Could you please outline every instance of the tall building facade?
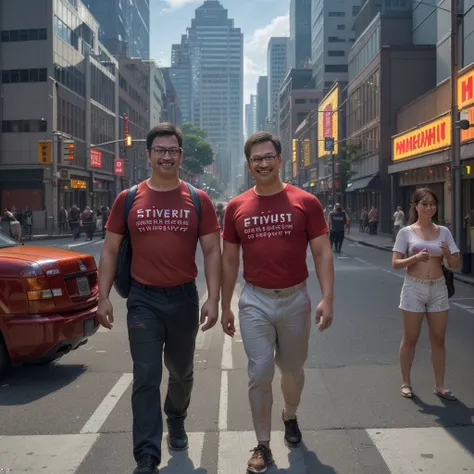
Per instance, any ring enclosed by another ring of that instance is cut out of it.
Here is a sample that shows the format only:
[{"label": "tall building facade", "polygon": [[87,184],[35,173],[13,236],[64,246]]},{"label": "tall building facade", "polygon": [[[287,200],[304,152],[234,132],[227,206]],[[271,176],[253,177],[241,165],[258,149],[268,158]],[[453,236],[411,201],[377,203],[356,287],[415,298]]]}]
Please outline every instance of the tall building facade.
[{"label": "tall building facade", "polygon": [[311,60],[311,0],[291,0],[290,7],[290,21],[289,66],[291,68],[302,68],[309,67]]},{"label": "tall building facade", "polygon": [[[119,187],[119,176],[115,175],[115,160],[119,155],[119,144],[101,145],[119,139],[118,63],[98,40],[99,24],[80,1],[56,0],[1,0],[0,5],[0,67],[1,71],[0,92],[0,119],[2,126],[0,138],[0,208],[15,206],[19,211],[28,206],[34,211],[33,224],[35,230],[57,228],[58,209],[62,206],[67,208],[77,203],[82,210],[87,204],[91,206],[111,205]],[[73,140],[75,144],[75,155],[63,154],[64,140]],[[39,154],[40,142],[47,142],[45,155]]]},{"label": "tall building facade", "polygon": [[362,0],[312,0],[312,10],[311,14],[312,24],[312,66],[316,89],[327,92],[336,81],[343,82],[348,82],[348,54],[355,40],[354,21],[360,10]]},{"label": "tall building facade", "polygon": [[228,12],[218,0],[205,0],[203,5],[197,8],[187,33],[187,39],[189,43],[191,88],[191,122],[208,133],[206,139],[214,146],[216,171],[223,182],[227,184],[231,192],[235,193],[237,189],[236,180],[238,163],[242,162],[243,118],[243,36],[240,29],[234,26],[234,20],[228,17]]},{"label": "tall building facade", "polygon": [[150,4],[149,0],[85,0],[85,5],[99,22],[100,28],[100,40],[114,56],[131,57],[137,57],[143,59],[150,59]]},{"label": "tall building facade", "polygon": [[268,122],[274,130],[278,130],[278,123],[279,110],[278,97],[281,85],[289,69],[288,63],[289,41],[290,41],[289,37],[272,37],[269,41],[267,51],[267,64],[268,86]]},{"label": "tall building facade", "polygon": [[268,101],[268,76],[260,76],[257,83],[257,101],[256,112],[257,130],[267,130]]},{"label": "tall building facade", "polygon": [[191,102],[192,98],[191,93],[191,73],[190,52],[188,39],[187,35],[183,35],[180,44],[173,44],[172,47],[170,77],[177,94],[177,98],[182,114],[183,121],[186,122],[191,121]]},{"label": "tall building facade", "polygon": [[250,103],[245,105],[245,129],[247,138],[251,136],[257,129],[257,95],[250,95]]},{"label": "tall building facade", "polygon": [[162,121],[163,121],[163,114],[165,90],[166,90],[165,81],[162,72],[154,60],[143,61],[147,68],[147,84],[149,96],[149,119],[150,127]]}]

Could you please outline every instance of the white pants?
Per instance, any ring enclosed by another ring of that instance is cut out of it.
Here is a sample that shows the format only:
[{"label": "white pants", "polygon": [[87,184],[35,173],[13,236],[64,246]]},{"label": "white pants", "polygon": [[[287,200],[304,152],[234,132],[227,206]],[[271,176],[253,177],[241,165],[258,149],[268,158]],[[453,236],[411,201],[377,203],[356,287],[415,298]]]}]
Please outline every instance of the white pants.
[{"label": "white pants", "polygon": [[307,356],[311,324],[311,302],[304,282],[297,286],[282,290],[267,290],[248,284],[244,287],[239,302],[239,311],[240,327],[244,346],[248,360],[249,390],[249,399],[257,440],[261,442],[270,441],[272,403],[273,405],[272,386],[276,362],[282,374],[281,387],[285,402],[285,406],[295,412],[299,405],[304,384],[304,366]]}]

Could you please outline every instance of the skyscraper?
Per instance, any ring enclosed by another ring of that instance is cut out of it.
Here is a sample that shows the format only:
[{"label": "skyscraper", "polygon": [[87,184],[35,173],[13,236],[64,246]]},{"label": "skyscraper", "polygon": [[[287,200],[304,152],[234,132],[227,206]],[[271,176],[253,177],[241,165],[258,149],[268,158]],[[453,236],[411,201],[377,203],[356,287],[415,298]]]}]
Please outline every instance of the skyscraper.
[{"label": "skyscraper", "polygon": [[268,113],[268,76],[260,76],[257,83],[257,130],[263,131],[267,129],[267,121],[266,121]]},{"label": "skyscraper", "polygon": [[84,3],[100,24],[100,38],[102,42],[114,56],[133,57],[144,59],[150,59],[150,33],[149,35],[150,11],[149,0],[85,0]]},{"label": "skyscraper", "polygon": [[359,11],[362,0],[313,0],[312,7],[312,66],[316,89],[327,93],[336,81],[343,82],[348,82],[348,54],[355,40],[354,21]]},{"label": "skyscraper", "polygon": [[[190,96],[191,120],[195,125],[207,131],[207,139],[213,147],[215,153],[216,169],[221,179],[228,184],[230,192],[236,192],[237,164],[242,161],[243,113],[243,36],[239,28],[234,27],[234,20],[228,18],[228,12],[218,0],[205,0],[202,6],[197,8],[186,36],[182,38],[181,47],[188,43],[189,52]],[[171,79],[178,94],[180,88],[185,82],[181,75],[179,84],[174,82],[177,78],[172,72]],[[180,103],[186,104],[187,99],[180,99]]]},{"label": "skyscraper", "polygon": [[290,33],[289,56],[289,67],[294,68],[304,68],[309,66],[311,58],[311,0],[291,0],[290,7]]},{"label": "skyscraper", "polygon": [[171,79],[177,94],[177,98],[182,115],[183,122],[191,121],[191,71],[189,43],[186,35],[183,35],[181,39],[181,44],[172,44],[171,67]]},{"label": "skyscraper", "polygon": [[250,103],[245,105],[245,122],[246,138],[250,137],[257,129],[257,95],[250,95]]},{"label": "skyscraper", "polygon": [[277,130],[276,122],[277,122],[279,109],[278,104],[278,96],[280,88],[289,69],[288,61],[289,39],[288,37],[273,37],[269,40],[267,52],[268,95],[268,117],[273,129]]}]

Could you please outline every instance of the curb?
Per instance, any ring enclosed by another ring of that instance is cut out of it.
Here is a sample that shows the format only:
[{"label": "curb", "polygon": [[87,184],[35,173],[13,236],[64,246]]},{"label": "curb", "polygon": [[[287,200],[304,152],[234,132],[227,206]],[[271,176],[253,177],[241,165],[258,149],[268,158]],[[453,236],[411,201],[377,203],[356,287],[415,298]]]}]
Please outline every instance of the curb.
[{"label": "curb", "polygon": [[[53,240],[57,240],[61,239],[72,238],[72,234],[63,234],[59,235],[36,235],[38,236],[33,235],[30,241],[30,242],[34,241]],[[103,233],[101,232],[96,232],[95,231],[94,236],[100,235]]]},{"label": "curb", "polygon": [[[346,236],[347,240],[367,247],[374,248],[385,251],[392,252],[392,247],[387,246],[383,246],[367,242]],[[471,286],[474,286],[474,279],[466,277],[462,274],[454,272],[454,279],[464,283]]]}]

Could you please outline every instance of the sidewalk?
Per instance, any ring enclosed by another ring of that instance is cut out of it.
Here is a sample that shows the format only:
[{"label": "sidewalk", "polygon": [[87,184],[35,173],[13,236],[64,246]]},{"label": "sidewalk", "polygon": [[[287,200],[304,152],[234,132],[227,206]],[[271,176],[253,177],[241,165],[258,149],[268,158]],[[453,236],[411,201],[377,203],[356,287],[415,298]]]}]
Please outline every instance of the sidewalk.
[{"label": "sidewalk", "polygon": [[[379,249],[391,252],[393,247],[393,240],[391,235],[380,233],[376,235],[371,235],[359,232],[357,227],[353,227],[350,234],[345,235],[346,239],[352,242],[358,243],[365,246]],[[474,286],[474,275],[465,274],[455,271],[454,276],[455,279],[464,283]]]}]

